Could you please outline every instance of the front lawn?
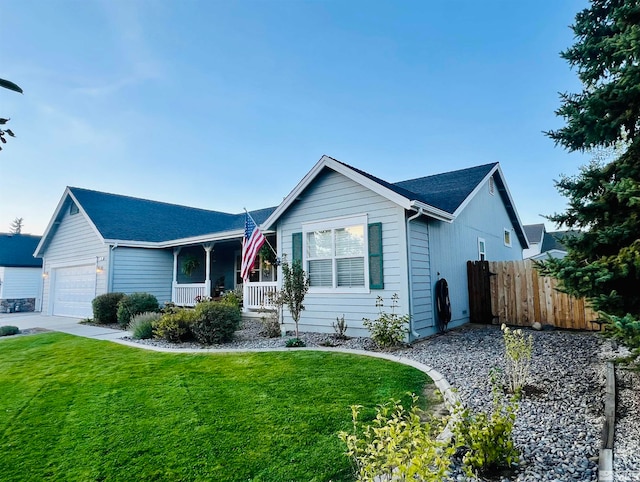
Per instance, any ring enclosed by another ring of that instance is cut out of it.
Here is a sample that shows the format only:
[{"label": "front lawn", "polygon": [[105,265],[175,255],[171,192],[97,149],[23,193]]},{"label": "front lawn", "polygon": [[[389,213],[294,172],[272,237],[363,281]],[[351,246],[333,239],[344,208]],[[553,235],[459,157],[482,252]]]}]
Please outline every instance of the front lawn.
[{"label": "front lawn", "polygon": [[89,480],[128,481],[132,480],[305,481],[352,480],[349,460],[343,454],[344,448],[336,435],[338,431],[351,429],[351,404],[365,405],[367,418],[375,415],[374,406],[410,392],[420,393],[429,380],[426,375],[410,367],[378,359],[334,353],[304,351],[245,354],[181,354],[159,353],[56,333],[49,333],[0,340],[0,477],[3,481],[42,480]]}]

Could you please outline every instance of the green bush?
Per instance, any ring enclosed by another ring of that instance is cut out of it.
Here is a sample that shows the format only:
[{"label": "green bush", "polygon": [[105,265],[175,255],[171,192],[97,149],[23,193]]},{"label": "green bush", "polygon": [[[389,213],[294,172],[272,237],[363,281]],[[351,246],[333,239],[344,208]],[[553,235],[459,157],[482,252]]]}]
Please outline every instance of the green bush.
[{"label": "green bush", "polygon": [[408,331],[409,316],[408,314],[401,316],[395,313],[398,303],[398,296],[396,292],[391,298],[391,313],[387,313],[383,311],[384,302],[382,297],[378,296],[376,300],[376,306],[379,310],[379,317],[374,321],[363,317],[363,325],[369,329],[373,340],[379,347],[384,349],[393,347],[399,345],[403,342]]},{"label": "green bush", "polygon": [[507,401],[493,380],[493,409],[490,415],[484,412],[474,413],[467,408],[457,407],[454,411],[454,417],[457,421],[454,426],[453,431],[456,446],[464,451],[463,460],[464,468],[469,476],[479,473],[484,474],[503,467],[509,467],[518,461],[519,453],[514,444],[512,436],[512,432],[518,406],[515,396]]},{"label": "green bush", "polygon": [[614,338],[631,350],[632,354],[631,359],[640,358],[640,321],[630,314],[626,314],[624,317],[608,315],[603,313],[600,313],[606,321],[605,330],[605,335]]},{"label": "green bush", "polygon": [[118,304],[125,295],[125,293],[115,292],[113,293],[106,293],[98,296],[92,301],[93,317],[93,322],[101,324],[114,324],[118,322],[118,318],[117,314],[118,310]]},{"label": "green bush", "polygon": [[285,346],[289,348],[304,347],[306,346],[306,344],[302,339],[298,338],[291,338],[286,341]]},{"label": "green bush", "polygon": [[191,327],[194,338],[199,342],[205,344],[223,343],[231,341],[234,333],[240,326],[241,318],[241,312],[239,307],[230,303],[209,301],[196,304],[195,317]]},{"label": "green bush", "polygon": [[128,326],[133,316],[140,313],[159,310],[159,305],[157,299],[154,295],[147,293],[134,293],[129,295],[125,295],[118,304],[117,315],[117,320],[120,325],[124,327]]},{"label": "green bush", "polygon": [[241,308],[243,303],[242,296],[242,292],[237,290],[233,290],[235,291],[230,291],[224,292],[221,296],[220,302],[224,303],[229,304],[236,307]]},{"label": "green bush", "polygon": [[339,437],[347,446],[346,455],[353,460],[357,481],[367,481],[416,480],[432,482],[439,482],[445,479],[455,450],[447,441],[441,441],[436,438],[444,427],[446,419],[437,424],[433,418],[423,423],[424,413],[416,404],[417,396],[412,395],[412,407],[407,411],[398,400],[377,408],[377,414],[372,424],[361,428],[362,423],[357,420],[362,406],[352,406],[352,414],[353,428],[352,433],[340,432]]},{"label": "green bush", "polygon": [[129,322],[128,330],[132,332],[132,337],[135,339],[148,339],[153,337],[153,323],[157,322],[161,318],[162,314],[157,312],[144,312],[133,316],[130,323]]},{"label": "green bush", "polygon": [[195,319],[195,311],[190,309],[176,309],[175,311],[163,314],[160,319],[153,323],[153,328],[154,336],[158,338],[162,338],[170,342],[175,343],[187,340],[192,337],[191,326]]},{"label": "green bush", "polygon": [[20,331],[18,327],[9,325],[4,325],[6,326],[0,326],[0,336],[8,336],[15,335],[20,333]]}]

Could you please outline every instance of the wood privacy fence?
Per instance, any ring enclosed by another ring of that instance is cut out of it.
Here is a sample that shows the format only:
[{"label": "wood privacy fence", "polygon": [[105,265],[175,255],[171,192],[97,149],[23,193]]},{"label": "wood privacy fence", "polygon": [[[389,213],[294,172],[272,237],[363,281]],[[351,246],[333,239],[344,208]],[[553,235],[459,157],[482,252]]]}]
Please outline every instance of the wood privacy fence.
[{"label": "wood privacy fence", "polygon": [[467,263],[468,273],[471,322],[529,326],[535,322],[552,325],[558,328],[596,331],[600,331],[600,325],[593,322],[599,317],[586,303],[584,299],[578,299],[557,291],[557,280],[539,275],[531,259],[517,261],[471,261]]}]

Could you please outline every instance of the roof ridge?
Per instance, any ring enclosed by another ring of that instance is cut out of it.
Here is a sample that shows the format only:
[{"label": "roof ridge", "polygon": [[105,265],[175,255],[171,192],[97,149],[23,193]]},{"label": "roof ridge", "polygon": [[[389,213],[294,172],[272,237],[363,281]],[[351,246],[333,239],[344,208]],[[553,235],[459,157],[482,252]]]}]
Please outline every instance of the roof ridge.
[{"label": "roof ridge", "polygon": [[490,166],[495,166],[499,164],[499,162],[495,162],[491,163],[488,163],[449,171],[409,179],[393,182],[392,184],[396,185],[402,183],[403,183],[436,177],[445,175],[450,174],[462,173],[466,171],[474,170],[484,168]]}]

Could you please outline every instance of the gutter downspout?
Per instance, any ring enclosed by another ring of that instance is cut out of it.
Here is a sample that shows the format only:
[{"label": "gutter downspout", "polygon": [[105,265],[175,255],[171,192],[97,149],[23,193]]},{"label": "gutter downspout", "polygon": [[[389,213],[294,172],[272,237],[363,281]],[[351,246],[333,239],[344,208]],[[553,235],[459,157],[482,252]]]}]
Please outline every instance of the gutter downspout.
[{"label": "gutter downspout", "polygon": [[411,285],[412,267],[412,258],[410,250],[411,228],[411,221],[416,219],[422,215],[424,215],[424,211],[422,207],[420,207],[415,215],[408,218],[406,222],[407,224],[407,252],[408,274],[407,272],[409,289],[408,296],[409,307],[410,321],[410,334],[413,340],[410,338],[409,342],[419,338],[421,336],[415,331],[414,327],[413,316],[411,316],[412,312],[412,289]]},{"label": "gutter downspout", "polygon": [[108,293],[112,292],[113,286],[113,271],[114,259],[114,255],[113,251],[118,247],[118,243],[115,243],[110,247],[108,264],[107,283],[107,291]]}]

